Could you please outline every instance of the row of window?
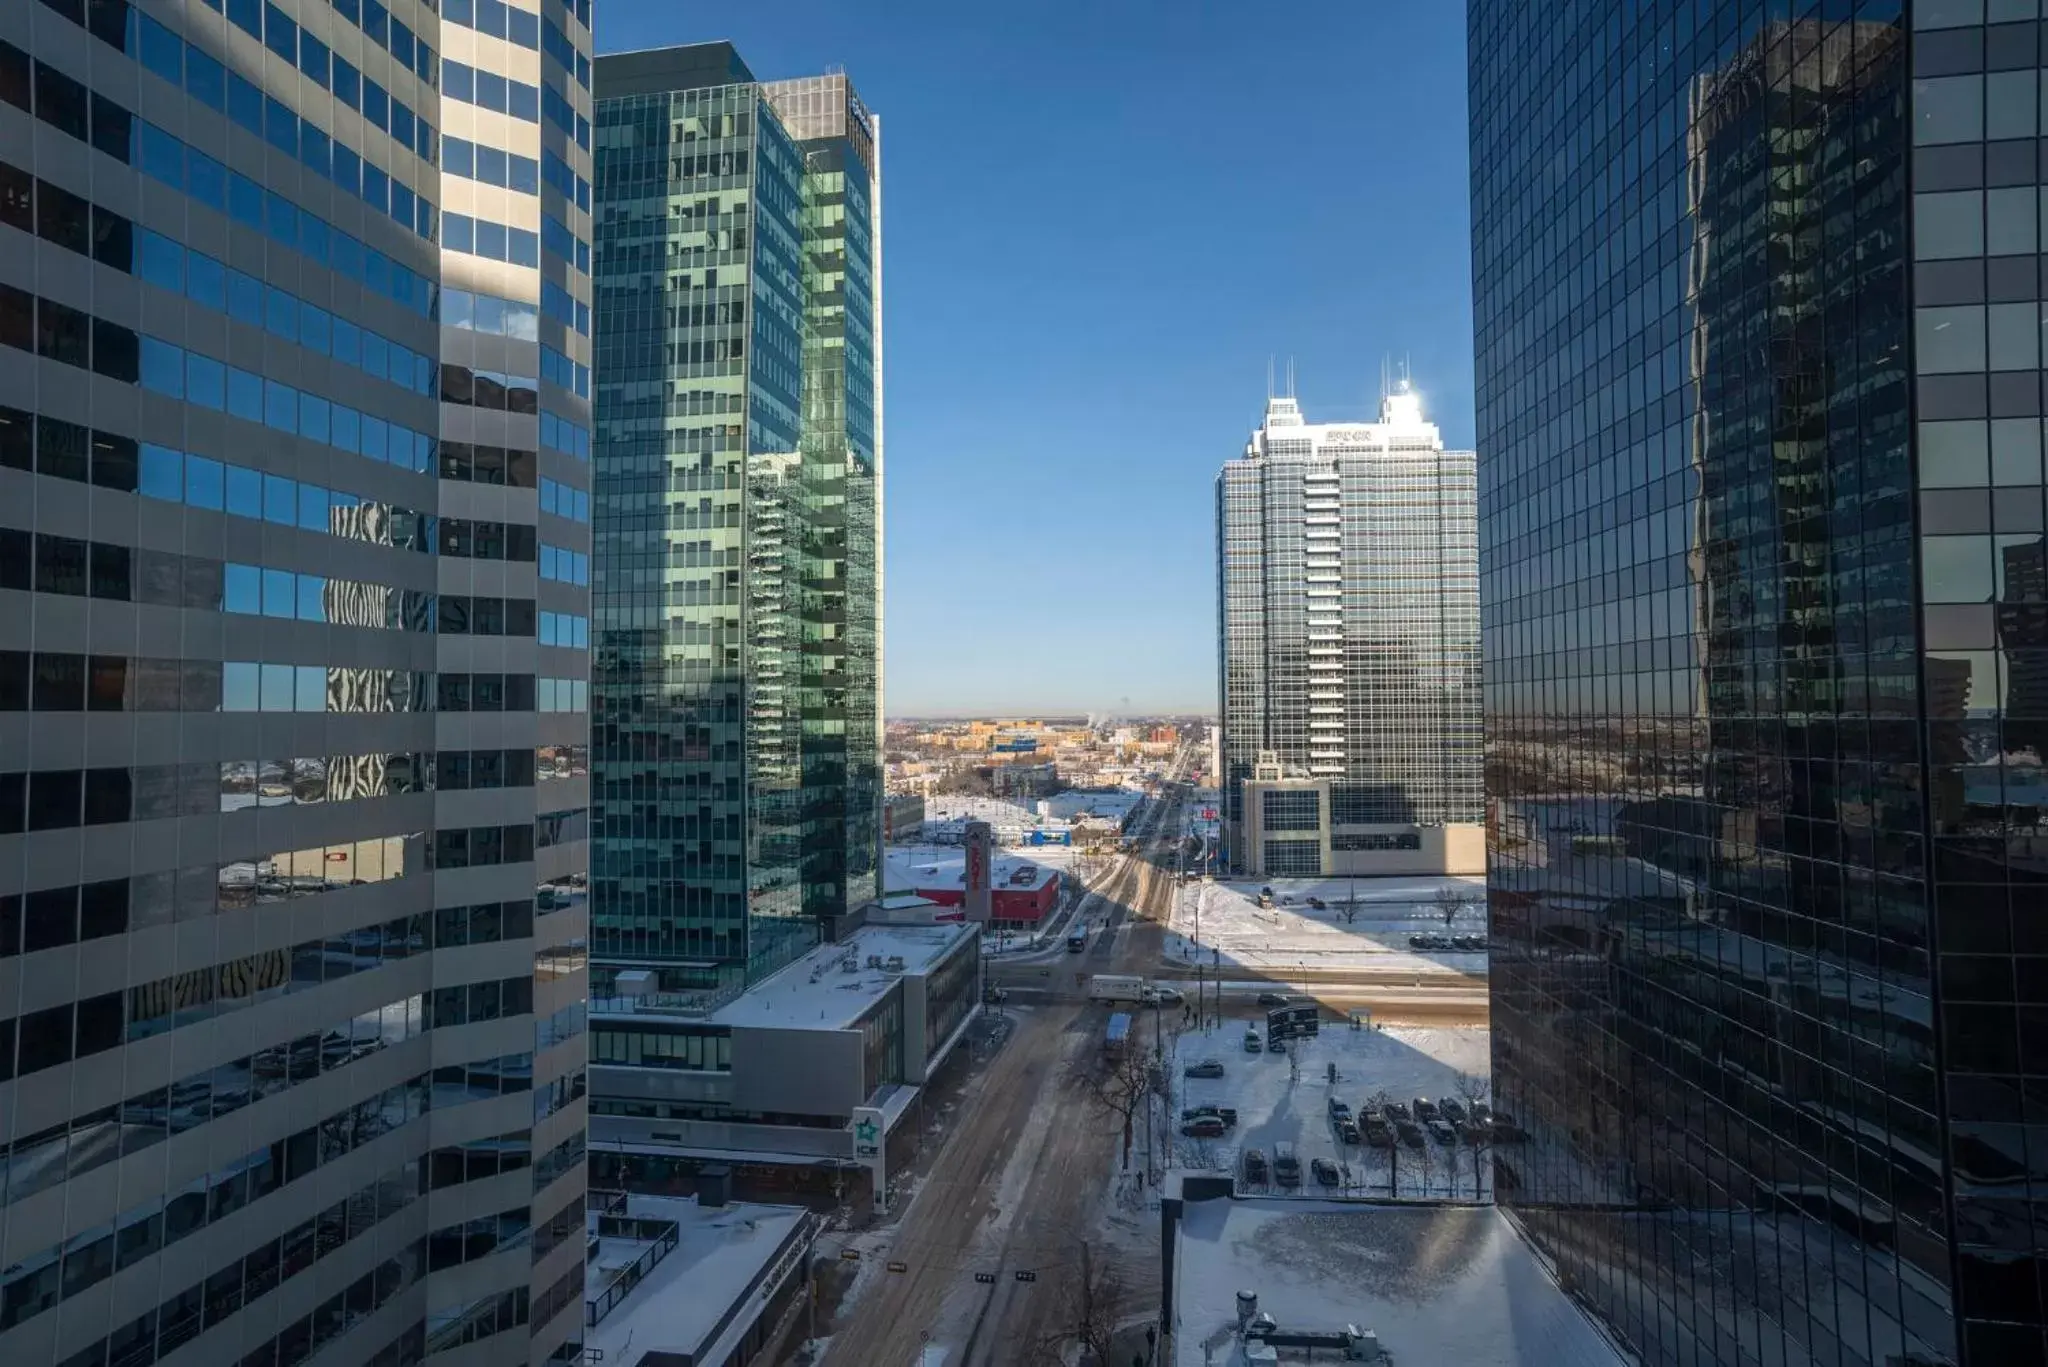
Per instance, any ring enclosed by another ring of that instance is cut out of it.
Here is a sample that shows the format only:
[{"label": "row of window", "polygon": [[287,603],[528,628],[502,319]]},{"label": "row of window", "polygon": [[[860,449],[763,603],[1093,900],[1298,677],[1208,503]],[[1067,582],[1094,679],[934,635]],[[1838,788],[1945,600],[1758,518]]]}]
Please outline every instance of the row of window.
[{"label": "row of window", "polygon": [[542,114],[585,152],[591,149],[589,120],[578,114],[570,100],[550,82],[544,79],[541,91]]},{"label": "row of window", "polygon": [[585,553],[543,544],[539,548],[539,574],[541,579],[578,585],[589,585],[589,556]]},{"label": "row of window", "polygon": [[537,341],[539,309],[533,304],[454,288],[443,288],[440,297],[440,320],[445,326],[492,335],[501,335],[524,341]]},{"label": "row of window", "polygon": [[443,169],[451,174],[525,194],[538,195],[540,188],[540,162],[516,153],[446,135],[442,142]]},{"label": "row of window", "polygon": [[432,846],[425,836],[418,832],[295,849],[217,865],[214,874],[214,893],[218,910],[236,910],[317,895],[332,891],[386,882],[431,871]]},{"label": "row of window", "polygon": [[[497,1334],[519,1330],[528,1323],[529,1295],[527,1288],[521,1287],[514,1291],[487,1293],[465,1302],[431,1309],[422,1324],[421,1355],[429,1357],[482,1341]],[[494,1352],[504,1361],[510,1349],[525,1346],[522,1339]]]},{"label": "row of window", "polygon": [[[9,1204],[81,1176],[101,1166],[218,1119],[421,1034],[426,1011],[423,995],[413,995],[365,1012],[322,1031],[304,1035],[130,1097],[125,1102],[84,1113],[0,1147],[0,1185]],[[366,1108],[387,1112],[398,1109],[406,1122],[440,1108],[531,1090],[532,1053],[442,1067],[394,1087],[353,1109],[359,1118]]]},{"label": "row of window", "polygon": [[532,1013],[532,977],[528,974],[436,988],[428,996],[428,1029],[484,1022],[511,1016],[527,1015]]},{"label": "row of window", "polygon": [[530,123],[538,124],[540,120],[540,88],[516,79],[450,59],[443,58],[441,86],[444,97],[472,105]]},{"label": "row of window", "polygon": [[[240,77],[229,72],[224,97],[217,103],[208,90],[192,90],[193,94],[341,190],[430,243],[436,239],[435,205],[368,159]],[[147,176],[187,193],[234,218],[234,181],[220,163],[167,131],[142,119],[132,119],[132,153],[127,159]],[[434,140],[432,128],[419,121],[412,130],[421,156],[431,159]]]},{"label": "row of window", "polygon": [[576,679],[539,677],[536,681],[536,695],[535,710],[542,713],[586,713],[588,709],[588,685],[586,680]]},{"label": "row of window", "polygon": [[1372,833],[1332,834],[1330,841],[1333,852],[1379,851],[1418,851],[1421,847],[1420,833]]},{"label": "row of window", "polygon": [[433,368],[432,359],[368,328],[363,328],[275,286],[228,267],[213,258],[144,228],[135,230],[136,274],[147,282],[272,335],[418,395],[432,394]]},{"label": "row of window", "polygon": [[566,289],[543,277],[541,310],[555,320],[587,337],[590,326],[590,312],[588,306],[581,303]]},{"label": "row of window", "polygon": [[537,459],[536,452],[498,446],[445,440],[440,443],[440,477],[445,479],[521,488],[535,488]]},{"label": "row of window", "polygon": [[588,810],[582,808],[537,814],[534,823],[536,848],[544,848],[587,840],[589,832]]},{"label": "row of window", "polygon": [[591,194],[589,181],[579,175],[564,161],[549,150],[543,147],[542,181],[557,190],[567,202],[575,204],[577,208],[586,213],[591,212]]},{"label": "row of window", "polygon": [[541,378],[573,392],[579,397],[588,398],[590,394],[590,369],[544,343],[540,347],[541,359],[540,366]]},{"label": "row of window", "polygon": [[438,548],[441,555],[463,558],[533,563],[537,552],[536,530],[532,525],[456,518],[441,518],[438,523]]},{"label": "row of window", "polygon": [[[230,686],[223,662],[172,658],[9,651],[0,653],[0,712],[216,712],[224,709],[231,686],[240,703],[247,703],[250,689],[262,690],[262,675],[238,672]],[[322,705],[270,709],[360,713],[425,712],[435,707],[437,678],[431,673],[345,667],[277,666],[291,673],[272,679],[284,698],[325,696]],[[536,711],[534,676],[445,674],[437,680],[443,710]],[[139,554],[177,561],[180,557],[145,551]],[[263,710],[241,705],[227,710]]]},{"label": "row of window", "polygon": [[142,337],[138,380],[145,389],[289,434],[295,434],[346,452],[423,474],[433,469],[432,441],[426,435],[337,403],[155,338]]},{"label": "row of window", "polygon": [[417,632],[434,631],[433,595],[417,590],[394,589],[382,583],[348,580],[228,561],[224,566],[223,612],[317,623]]},{"label": "row of window", "polygon": [[652,1028],[617,1028],[602,1024],[591,1032],[591,1063],[655,1067],[691,1071],[731,1071],[731,1041],[729,1032],[719,1028],[716,1033],[675,1031]]},{"label": "row of window", "polygon": [[[228,19],[257,38],[293,68],[397,142],[401,148],[431,164],[435,130],[406,103],[299,26],[274,5],[257,0],[229,0]],[[224,112],[261,135],[264,99],[260,86],[243,78],[202,49],[145,14],[139,14],[132,54],[142,66],[218,112]],[[416,59],[428,69],[420,78],[431,83],[432,53],[422,44],[415,44],[401,22],[397,27],[406,34],[400,65],[412,71]]]},{"label": "row of window", "polygon": [[[225,813],[258,807],[327,804],[433,790],[437,773],[453,773],[463,779],[452,787],[532,786],[536,762],[532,750],[447,751],[431,757],[413,753],[322,756],[297,759],[0,772],[0,834],[169,818],[190,813],[189,781],[217,771],[217,803],[210,809]],[[498,778],[496,783],[468,781],[472,770]]]},{"label": "row of window", "polygon": [[[118,1271],[182,1243],[185,1239],[304,1178],[324,1164],[398,1127],[374,1100],[267,1145],[190,1182],[177,1193],[153,1199],[17,1263],[0,1293],[0,1332],[81,1293]],[[207,1279],[209,1311],[230,1300],[234,1308],[268,1291],[422,1195],[421,1164],[412,1159]],[[396,1111],[403,1124],[403,1104]]]},{"label": "row of window", "polygon": [[[532,822],[509,825],[488,825],[465,828],[443,828],[435,831],[431,850],[431,868],[442,870],[481,867],[532,862],[536,842],[536,825]],[[530,984],[530,978],[518,980]]]},{"label": "row of window", "polygon": [[[441,634],[456,634],[523,637],[535,635],[536,615],[533,600],[482,595],[442,595],[438,601],[434,629]],[[542,639],[541,644],[568,644],[557,640]],[[552,614],[539,614],[544,618]]]},{"label": "row of window", "polygon": [[539,486],[539,508],[541,512],[576,522],[588,524],[590,520],[590,496],[588,491],[543,478]]},{"label": "row of window", "polygon": [[[537,637],[539,644],[567,648],[584,649],[588,647],[588,617],[576,614],[541,612],[539,616]],[[449,596],[444,596],[442,600],[445,605]]]},{"label": "row of window", "polygon": [[540,237],[532,231],[466,215],[450,213],[444,217],[442,244],[446,250],[471,254],[520,266],[538,267],[540,256]]},{"label": "row of window", "polygon": [[544,407],[541,412],[540,441],[542,446],[572,457],[587,464],[591,457],[589,428],[580,423],[552,412]]},{"label": "row of window", "polygon": [[[431,281],[329,222],[158,129],[148,127],[148,161],[135,160],[144,173],[280,244],[423,317],[430,316],[434,298]],[[0,42],[0,99],[9,97],[7,67],[11,53],[26,62],[26,55]],[[432,239],[432,206],[421,199],[412,211],[421,235]],[[350,174],[347,164],[329,151],[322,175],[331,180]],[[319,150],[310,146],[306,158],[308,165]],[[126,151],[112,154],[125,161],[132,158]],[[361,194],[359,180],[350,191]]]},{"label": "row of window", "polygon": [[440,367],[439,400],[446,403],[525,415],[537,414],[539,406],[539,380],[534,377],[474,368],[470,366],[444,362]]},{"label": "row of window", "polygon": [[553,214],[543,209],[541,239],[544,248],[549,254],[557,256],[587,276],[591,271],[590,244],[578,236]]}]

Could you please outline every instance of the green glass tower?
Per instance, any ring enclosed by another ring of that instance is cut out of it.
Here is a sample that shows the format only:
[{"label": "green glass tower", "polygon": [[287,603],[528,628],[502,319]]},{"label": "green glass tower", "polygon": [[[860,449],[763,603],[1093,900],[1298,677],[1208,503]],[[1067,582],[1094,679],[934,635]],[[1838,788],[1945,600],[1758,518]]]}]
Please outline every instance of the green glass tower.
[{"label": "green glass tower", "polygon": [[880,344],[878,128],[843,75],[759,83],[729,44],[715,43],[606,56],[596,63],[595,349],[597,354],[593,693],[593,947],[606,985],[623,969],[651,970],[647,986],[678,1004],[717,998],[780,967],[815,943],[822,923],[876,896],[880,822]]}]

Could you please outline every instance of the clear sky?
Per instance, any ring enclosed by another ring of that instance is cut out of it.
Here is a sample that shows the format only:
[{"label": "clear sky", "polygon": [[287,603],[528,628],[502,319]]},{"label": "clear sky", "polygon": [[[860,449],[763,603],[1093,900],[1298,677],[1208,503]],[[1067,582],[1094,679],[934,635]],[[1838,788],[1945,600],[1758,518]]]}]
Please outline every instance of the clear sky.
[{"label": "clear sky", "polygon": [[883,123],[887,712],[1213,710],[1216,681],[1212,484],[1219,464],[1239,452],[1264,403],[1268,357],[1296,358],[1297,390],[1311,422],[1372,417],[1383,357],[1404,358],[1451,445],[1473,439],[1464,7],[1446,0],[1040,0],[1009,4],[953,0],[735,0],[597,0],[595,38],[601,52],[728,38],[762,80],[843,68]]}]

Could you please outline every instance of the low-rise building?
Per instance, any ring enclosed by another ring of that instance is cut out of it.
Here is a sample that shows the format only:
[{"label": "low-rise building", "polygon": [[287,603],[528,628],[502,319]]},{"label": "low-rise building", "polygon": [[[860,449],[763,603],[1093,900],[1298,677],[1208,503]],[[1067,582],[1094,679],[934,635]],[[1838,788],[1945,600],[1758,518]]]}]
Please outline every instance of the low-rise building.
[{"label": "low-rise building", "polygon": [[732,1165],[739,1190],[748,1191],[794,1186],[842,1190],[865,1183],[878,1203],[886,1195],[886,1174],[897,1129],[941,1064],[953,1053],[981,1009],[979,927],[954,924],[863,927],[841,942],[820,946],[737,997],[707,1010],[701,1000],[646,991],[624,974],[610,997],[593,997],[590,1006],[590,1143],[593,1183],[635,1191],[676,1191],[708,1163]]},{"label": "low-rise building", "polygon": [[1486,868],[1485,831],[1480,823],[1347,822],[1336,818],[1330,779],[1286,773],[1263,757],[1252,778],[1240,780],[1242,820],[1239,848],[1231,852],[1236,868],[1248,877],[1345,877],[1485,874]]},{"label": "low-rise building", "polygon": [[883,813],[884,837],[885,843],[904,843],[916,841],[923,836],[926,818],[926,802],[922,795],[893,793],[885,798]]},{"label": "low-rise building", "polygon": [[612,1192],[605,1198],[594,1192],[586,1221],[585,1348],[587,1359],[611,1367],[740,1367],[776,1360],[776,1352],[797,1332],[810,1292],[810,1255],[821,1221],[803,1206],[727,1202],[722,1177],[713,1177],[696,1197],[682,1198]]}]

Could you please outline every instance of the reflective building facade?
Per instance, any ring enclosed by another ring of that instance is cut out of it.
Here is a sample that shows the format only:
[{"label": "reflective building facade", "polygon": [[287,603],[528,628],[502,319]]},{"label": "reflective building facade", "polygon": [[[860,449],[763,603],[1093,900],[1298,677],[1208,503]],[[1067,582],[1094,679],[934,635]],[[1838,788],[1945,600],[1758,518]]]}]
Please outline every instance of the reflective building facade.
[{"label": "reflective building facade", "polygon": [[598,61],[596,332],[599,351],[595,727],[598,835],[593,932],[606,983],[619,968],[645,969],[671,1005],[713,1000],[782,966],[817,942],[820,923],[875,896],[880,836],[879,170],[875,123],[843,76],[759,83],[728,43],[612,55]]},{"label": "reflective building facade", "polygon": [[2048,1235],[2048,892],[2041,831],[2044,631],[2038,21],[2034,0],[1784,7],[1475,0],[1469,15],[1495,1096],[1526,1136],[1494,1147],[1497,1192],[1582,1296],[1651,1364],[2024,1364],[2044,1362],[2042,1278]]},{"label": "reflective building facade", "polygon": [[1482,797],[1474,454],[1445,449],[1437,427],[1423,419],[1419,397],[1405,390],[1388,395],[1376,423],[1308,424],[1293,397],[1270,398],[1262,426],[1218,475],[1216,515],[1224,839],[1232,866],[1262,876],[1478,871]]},{"label": "reflective building facade", "polygon": [[57,1],[0,6],[0,1363],[239,1364],[575,1361],[582,1332],[586,808],[589,424],[589,20],[588,2],[220,0],[175,4]]}]

